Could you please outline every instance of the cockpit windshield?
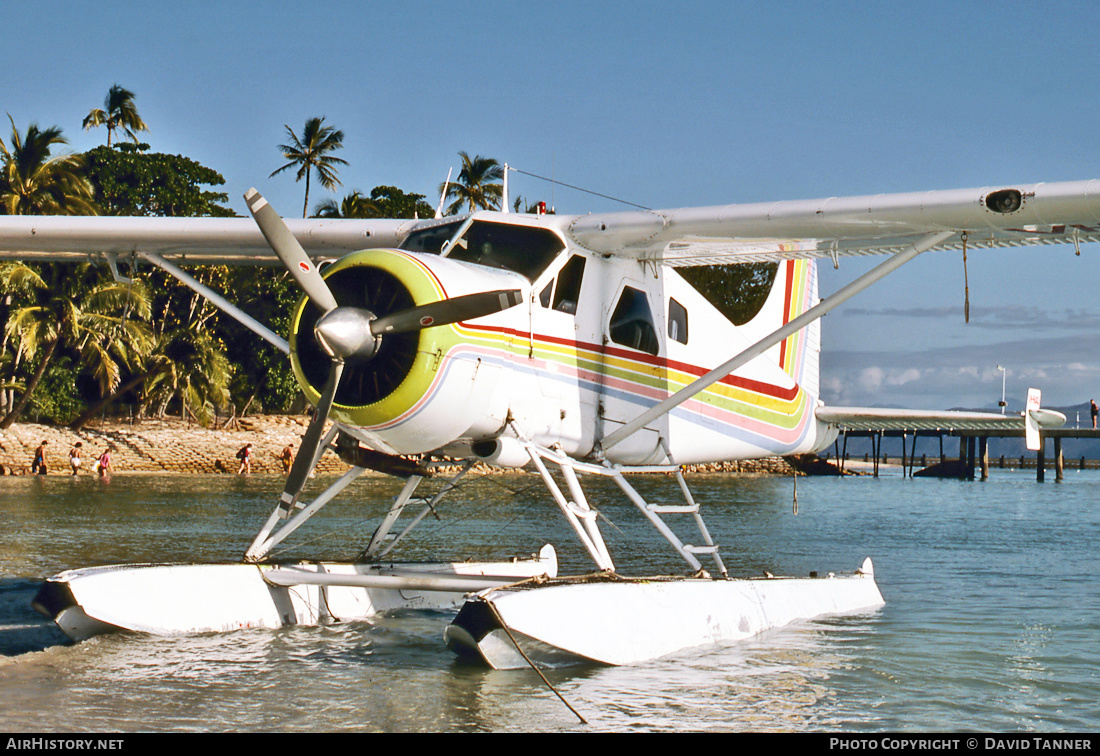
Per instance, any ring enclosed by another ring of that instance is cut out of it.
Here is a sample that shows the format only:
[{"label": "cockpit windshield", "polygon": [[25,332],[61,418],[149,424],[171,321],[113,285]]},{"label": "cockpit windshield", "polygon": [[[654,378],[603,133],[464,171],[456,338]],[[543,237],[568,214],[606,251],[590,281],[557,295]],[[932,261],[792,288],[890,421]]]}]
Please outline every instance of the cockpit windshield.
[{"label": "cockpit windshield", "polygon": [[[450,249],[448,258],[518,272],[532,282],[547,268],[564,248],[563,242],[551,231],[543,228],[475,220]],[[458,232],[464,221],[454,222],[415,231],[408,236],[401,245],[402,249],[438,254],[453,235]]]},{"label": "cockpit windshield", "polygon": [[439,254],[446,242],[450,240],[463,224],[465,218],[455,221],[413,231],[400,243],[400,248],[410,251],[432,254]]}]

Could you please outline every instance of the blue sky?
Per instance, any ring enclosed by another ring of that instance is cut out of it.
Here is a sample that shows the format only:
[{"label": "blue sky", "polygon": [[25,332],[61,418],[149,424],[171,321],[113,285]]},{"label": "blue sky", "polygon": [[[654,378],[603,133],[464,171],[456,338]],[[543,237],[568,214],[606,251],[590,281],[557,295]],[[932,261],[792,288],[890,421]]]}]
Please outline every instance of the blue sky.
[{"label": "blue sky", "polygon": [[[1100,62],[1095,41],[1100,5],[1093,2],[747,3],[688,2],[505,3],[501,2],[121,2],[22,4],[5,8],[0,64],[0,105],[22,131],[31,122],[61,126],[76,151],[105,142],[104,130],[83,132],[80,122],[116,82],[131,90],[151,132],[142,137],[158,151],[184,154],[224,174],[233,207],[244,215],[243,192],[254,184],[286,216],[300,213],[303,188],[289,172],[268,178],[281,163],[276,146],[314,115],[346,132],[342,193],[388,183],[436,199],[437,188],[462,150],[653,208],[1100,178]],[[828,403],[923,407],[996,406],[1005,365],[1009,396],[1021,402],[1028,384],[1041,387],[1046,405],[1078,404],[1100,394],[1100,310],[1093,295],[1100,283],[1097,245],[1087,245],[1076,258],[1071,247],[972,253],[969,257],[971,324],[963,324],[963,272],[960,254],[929,253],[824,319],[823,394]],[[570,213],[620,209],[614,202],[517,177],[512,190]],[[861,260],[823,267],[823,294],[837,289],[874,263]],[[327,196],[315,188],[310,205]]]}]

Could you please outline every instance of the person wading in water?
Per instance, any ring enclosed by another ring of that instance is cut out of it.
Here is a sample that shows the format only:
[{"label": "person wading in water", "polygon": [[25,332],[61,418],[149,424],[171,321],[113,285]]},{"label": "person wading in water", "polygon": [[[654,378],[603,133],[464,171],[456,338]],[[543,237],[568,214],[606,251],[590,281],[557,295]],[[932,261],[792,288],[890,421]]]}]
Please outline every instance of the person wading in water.
[{"label": "person wading in water", "polygon": [[69,460],[73,476],[77,476],[82,462],[80,457],[82,446],[82,442],[77,441],[69,452]]},{"label": "person wading in water", "polygon": [[45,448],[48,443],[48,440],[43,440],[40,445],[36,448],[32,464],[31,471],[34,474],[45,475],[48,471],[45,459]]}]

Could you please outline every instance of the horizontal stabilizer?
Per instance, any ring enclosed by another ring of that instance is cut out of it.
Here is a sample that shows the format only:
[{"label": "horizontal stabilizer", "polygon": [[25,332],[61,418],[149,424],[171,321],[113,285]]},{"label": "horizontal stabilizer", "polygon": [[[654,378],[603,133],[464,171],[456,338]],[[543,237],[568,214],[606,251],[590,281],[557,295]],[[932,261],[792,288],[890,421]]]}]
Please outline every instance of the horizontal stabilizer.
[{"label": "horizontal stabilizer", "polygon": [[[880,408],[838,407],[819,407],[816,412],[817,419],[842,430],[855,431],[899,430],[972,431],[1025,430],[1025,419],[1023,414],[1003,415],[992,413],[961,411],[938,411]],[[1032,410],[1032,416],[1041,429],[1055,429],[1065,424],[1066,416],[1053,410]]]}]

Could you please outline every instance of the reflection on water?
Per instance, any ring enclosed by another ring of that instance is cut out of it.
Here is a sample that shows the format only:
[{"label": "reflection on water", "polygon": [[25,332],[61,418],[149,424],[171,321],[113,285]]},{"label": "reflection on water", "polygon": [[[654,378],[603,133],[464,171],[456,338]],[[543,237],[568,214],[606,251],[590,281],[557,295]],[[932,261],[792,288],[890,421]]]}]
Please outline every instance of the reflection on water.
[{"label": "reflection on water", "polygon": [[[1090,730],[1100,724],[1094,705],[1100,697],[1100,604],[1091,577],[1100,520],[1092,493],[1100,472],[1068,473],[1066,483],[1037,485],[1029,475],[1000,471],[987,483],[891,479],[799,481],[799,514],[793,514],[790,479],[698,476],[691,483],[734,574],[853,570],[866,555],[873,556],[886,607],[866,615],[825,619],[767,633],[747,642],[691,651],[636,667],[551,670],[548,678],[590,723],[583,727],[531,671],[488,671],[458,664],[441,642],[448,614],[404,614],[361,623],[165,638],[115,634],[72,646],[28,605],[40,579],[66,568],[118,562],[236,560],[273,505],[280,482],[273,478],[193,478],[116,475],[108,486],[93,478],[0,479],[0,726],[11,731],[531,731]],[[427,520],[421,537],[394,557],[415,559],[457,553],[494,558],[555,543],[566,571],[592,570],[531,475],[475,479],[440,509],[440,520]],[[396,486],[371,478],[355,483],[349,503],[335,503],[290,546],[290,554],[348,557],[361,549]],[[643,574],[684,569],[616,492],[595,480],[591,486],[613,554],[625,573]],[[658,501],[667,479],[652,478],[638,486]]]}]

